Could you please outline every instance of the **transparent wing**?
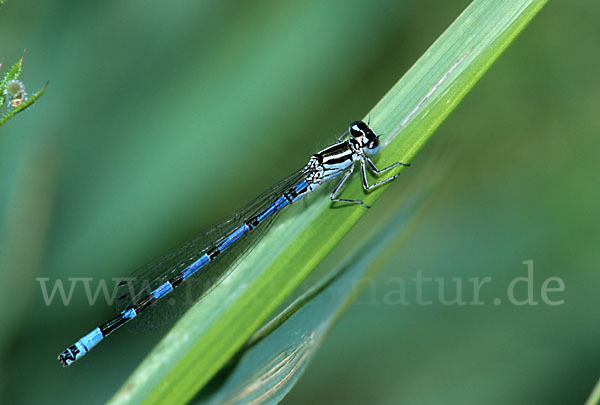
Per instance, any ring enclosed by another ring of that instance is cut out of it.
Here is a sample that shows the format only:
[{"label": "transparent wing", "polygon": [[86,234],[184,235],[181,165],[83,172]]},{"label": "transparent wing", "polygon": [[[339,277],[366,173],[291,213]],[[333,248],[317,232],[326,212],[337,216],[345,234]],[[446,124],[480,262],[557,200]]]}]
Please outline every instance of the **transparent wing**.
[{"label": "transparent wing", "polygon": [[[274,202],[288,189],[304,177],[305,173],[303,168],[280,181],[239,211],[217,223],[206,232],[186,242],[179,247],[154,260],[132,274],[130,278],[119,286],[116,303],[116,311],[120,312],[129,305],[134,304],[146,296],[151,291],[190,265],[208,250],[216,245],[233,230]],[[184,312],[213,288],[227,276],[235,263],[243,258],[266,232],[277,215],[277,213],[270,216],[207,264],[172,292],[148,308],[128,324],[133,331],[140,332],[158,327]]]}]

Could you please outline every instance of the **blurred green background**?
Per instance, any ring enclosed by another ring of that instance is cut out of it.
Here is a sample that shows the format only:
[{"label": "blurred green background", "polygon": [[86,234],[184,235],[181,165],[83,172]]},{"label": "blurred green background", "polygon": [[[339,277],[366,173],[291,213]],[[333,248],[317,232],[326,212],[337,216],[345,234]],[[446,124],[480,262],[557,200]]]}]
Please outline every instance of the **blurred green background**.
[{"label": "blurred green background", "polygon": [[[309,155],[330,143],[350,122],[363,116],[470,2],[415,0],[264,2],[160,2],[156,1],[99,2],[10,0],[0,11],[0,56],[7,67],[27,50],[22,78],[30,93],[50,80],[49,88],[38,103],[0,128],[0,403],[101,403],[109,398],[167,329],[141,335],[119,332],[75,367],[61,369],[55,355],[113,312],[103,302],[89,306],[82,288],[75,288],[69,307],[56,300],[46,307],[36,278],[92,277],[97,280],[122,276],[244,204],[275,181],[303,165]],[[391,404],[534,403],[554,404],[583,403],[600,374],[599,269],[599,177],[596,162],[600,140],[598,58],[600,3],[551,2],[481,80],[389,191],[367,215],[350,238],[356,237],[440,170],[446,171],[417,227],[340,320],[285,403]],[[408,306],[386,302],[401,277],[408,285],[420,270],[424,277],[442,277],[448,289],[454,277],[464,280],[464,295],[469,302],[468,278],[492,278],[481,291],[482,306],[442,305],[432,282],[422,293],[433,305],[416,305],[414,291],[406,290]],[[534,260],[534,306],[493,305],[493,298],[504,297],[510,280],[527,274],[524,260]],[[561,277],[567,289],[549,296],[565,302],[551,307],[541,302],[539,290],[547,277]],[[328,261],[345,255],[339,248]]]}]

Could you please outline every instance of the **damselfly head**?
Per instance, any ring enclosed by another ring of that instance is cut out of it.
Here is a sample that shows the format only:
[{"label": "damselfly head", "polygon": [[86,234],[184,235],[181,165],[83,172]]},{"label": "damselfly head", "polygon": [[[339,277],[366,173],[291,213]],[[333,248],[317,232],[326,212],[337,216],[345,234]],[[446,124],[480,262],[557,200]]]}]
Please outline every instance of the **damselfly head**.
[{"label": "damselfly head", "polygon": [[362,121],[354,121],[350,126],[349,131],[352,136],[359,141],[365,152],[370,155],[377,153],[379,146],[379,137],[371,130],[367,124]]}]

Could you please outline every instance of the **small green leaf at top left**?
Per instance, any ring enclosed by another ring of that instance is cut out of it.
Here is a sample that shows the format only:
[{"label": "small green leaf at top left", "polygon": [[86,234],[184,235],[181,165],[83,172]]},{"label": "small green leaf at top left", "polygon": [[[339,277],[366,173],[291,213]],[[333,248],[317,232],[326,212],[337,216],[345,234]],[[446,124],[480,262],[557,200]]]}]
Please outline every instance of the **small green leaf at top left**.
[{"label": "small green leaf at top left", "polygon": [[[7,105],[8,111],[0,117],[0,126],[4,124],[8,119],[32,105],[44,92],[48,83],[40,90],[28,98],[24,84],[19,79],[22,69],[23,55],[14,65],[10,67],[0,80],[0,107]],[[0,0],[0,5],[2,4],[2,0]],[[0,69],[2,65],[0,62]]]}]

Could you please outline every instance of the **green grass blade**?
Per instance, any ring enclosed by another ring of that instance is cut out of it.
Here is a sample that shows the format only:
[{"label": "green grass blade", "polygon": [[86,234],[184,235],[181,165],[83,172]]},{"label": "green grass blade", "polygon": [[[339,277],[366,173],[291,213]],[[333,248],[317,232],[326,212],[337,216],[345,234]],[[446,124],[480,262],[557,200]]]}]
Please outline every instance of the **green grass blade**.
[{"label": "green grass blade", "polygon": [[[276,309],[341,239],[366,211],[359,206],[333,210],[325,194],[314,197],[310,204],[300,212],[298,207],[289,209],[296,214],[279,221],[264,239],[230,276],[199,304],[188,311],[131,376],[113,398],[112,402],[180,403],[188,401],[225,364],[253,333]],[[544,5],[546,0],[513,0],[495,1],[475,0],[438,39],[406,74],[381,100],[370,113],[371,125],[378,133],[386,134],[385,147],[377,162],[381,167],[396,161],[409,162],[435,130],[501,53]],[[359,178],[355,176],[343,194],[350,196],[362,196],[362,191]],[[370,205],[385,191],[383,187],[361,197]]]},{"label": "green grass blade", "polygon": [[585,405],[598,405],[600,402],[600,380],[598,380],[598,381],[590,395],[588,399],[586,400]]},{"label": "green grass blade", "polygon": [[235,357],[230,367],[225,367],[226,372],[216,377],[207,388],[218,386],[216,390],[203,390],[198,398],[200,404],[243,403],[277,403],[291,390],[334,324],[373,274],[384,264],[406,238],[428,207],[432,190],[443,178],[439,171],[426,184],[404,201],[400,209],[390,212],[374,229],[370,229],[368,237],[339,264],[256,332]]}]

